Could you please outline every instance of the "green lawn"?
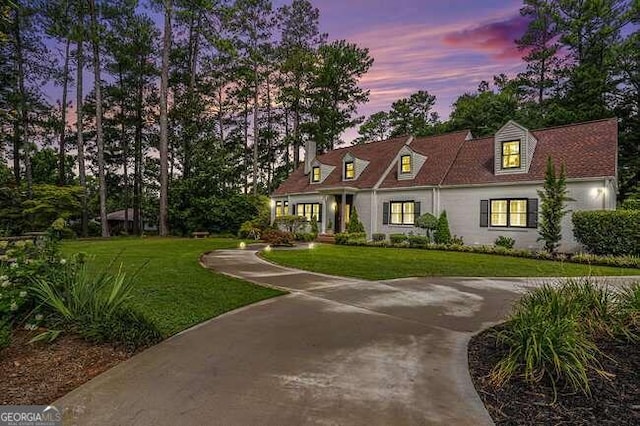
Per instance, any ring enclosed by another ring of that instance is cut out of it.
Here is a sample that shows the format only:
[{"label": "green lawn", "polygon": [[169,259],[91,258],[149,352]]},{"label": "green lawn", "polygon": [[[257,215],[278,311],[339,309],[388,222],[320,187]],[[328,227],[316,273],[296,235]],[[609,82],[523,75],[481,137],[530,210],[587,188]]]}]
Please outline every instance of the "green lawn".
[{"label": "green lawn", "polygon": [[243,281],[212,272],[201,267],[198,262],[200,255],[209,250],[237,247],[238,241],[230,239],[225,239],[129,238],[125,239],[118,238],[107,240],[93,240],[64,242],[63,251],[66,256],[82,251],[91,257],[90,264],[92,269],[99,270],[107,267],[114,258],[119,257],[112,267],[116,268],[122,263],[126,271],[132,273],[147,262],[136,278],[133,303],[137,309],[155,323],[164,336],[169,336],[198,323],[239,307],[282,294],[276,290],[262,287]]},{"label": "green lawn", "polygon": [[373,280],[379,280],[415,276],[437,276],[526,277],[599,275],[640,275],[640,269],[632,269],[590,266],[586,265],[510,257],[495,255],[427,250],[327,245],[318,245],[312,250],[275,250],[262,254],[266,259],[283,265],[321,273]]}]

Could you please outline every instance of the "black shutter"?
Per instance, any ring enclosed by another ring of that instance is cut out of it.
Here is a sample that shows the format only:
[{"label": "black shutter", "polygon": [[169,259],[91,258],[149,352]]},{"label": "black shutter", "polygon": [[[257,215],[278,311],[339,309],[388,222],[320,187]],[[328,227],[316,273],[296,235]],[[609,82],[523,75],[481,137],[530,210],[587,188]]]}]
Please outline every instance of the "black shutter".
[{"label": "black shutter", "polygon": [[297,216],[297,204],[292,204],[292,213],[290,213],[294,216]]},{"label": "black shutter", "polygon": [[527,228],[538,228],[538,199],[529,199],[527,203]]},{"label": "black shutter", "polygon": [[489,223],[489,200],[481,200],[480,205],[480,227],[488,227]]},{"label": "black shutter", "polygon": [[322,223],[323,205],[321,204],[319,204],[319,211],[318,213],[319,217],[317,218],[317,222],[320,223]]},{"label": "black shutter", "polygon": [[421,215],[421,202],[414,202],[414,224],[415,224],[417,220]]},{"label": "black shutter", "polygon": [[384,202],[383,205],[383,225],[388,225],[389,223],[389,204],[388,202]]}]

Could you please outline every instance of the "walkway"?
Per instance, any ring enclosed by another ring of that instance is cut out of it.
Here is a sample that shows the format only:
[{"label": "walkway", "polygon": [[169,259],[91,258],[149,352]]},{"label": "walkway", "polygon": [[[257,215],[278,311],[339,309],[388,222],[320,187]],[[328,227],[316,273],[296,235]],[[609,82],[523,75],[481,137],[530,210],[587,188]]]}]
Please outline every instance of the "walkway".
[{"label": "walkway", "polygon": [[373,282],[334,277],[275,266],[260,259],[250,250],[227,250],[209,253],[201,259],[206,267],[253,282],[290,290],[289,295],[259,303],[221,316],[171,338],[119,365],[62,398],[54,404],[72,411],[76,424],[195,425],[421,425],[429,424],[466,425],[491,424],[491,420],[474,390],[467,368],[466,344],[473,333],[504,318],[511,304],[525,288],[536,284],[520,280],[417,278]]}]

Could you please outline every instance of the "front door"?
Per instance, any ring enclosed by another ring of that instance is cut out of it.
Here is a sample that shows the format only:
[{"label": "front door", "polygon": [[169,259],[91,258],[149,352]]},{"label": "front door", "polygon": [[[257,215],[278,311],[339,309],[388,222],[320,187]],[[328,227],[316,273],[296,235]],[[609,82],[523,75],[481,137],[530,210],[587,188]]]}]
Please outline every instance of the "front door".
[{"label": "front door", "polygon": [[351,207],[353,203],[353,195],[346,195],[346,205],[342,207],[342,195],[335,195],[335,201],[336,205],[334,221],[334,232],[337,233],[342,232],[342,226],[343,220],[346,225],[349,221],[351,211]]}]

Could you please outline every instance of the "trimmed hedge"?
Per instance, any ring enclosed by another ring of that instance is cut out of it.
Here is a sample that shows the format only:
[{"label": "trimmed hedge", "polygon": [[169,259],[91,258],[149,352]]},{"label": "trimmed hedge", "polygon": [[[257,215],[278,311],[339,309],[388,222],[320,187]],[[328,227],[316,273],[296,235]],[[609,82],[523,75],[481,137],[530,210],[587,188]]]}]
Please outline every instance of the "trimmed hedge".
[{"label": "trimmed hedge", "polygon": [[600,255],[611,255],[615,256],[626,255],[640,255],[640,210],[617,210],[615,211],[585,211],[575,212],[572,217],[574,228],[574,235],[577,241],[583,245],[589,253]]},{"label": "trimmed hedge", "polygon": [[385,241],[386,239],[386,234],[382,233],[373,233],[372,236],[372,240],[377,242],[380,241]]},{"label": "trimmed hedge", "polygon": [[354,233],[348,233],[344,232],[346,233],[341,233],[335,234],[335,240],[336,244],[343,245],[358,244],[362,244],[366,243],[366,233],[362,232]]}]

